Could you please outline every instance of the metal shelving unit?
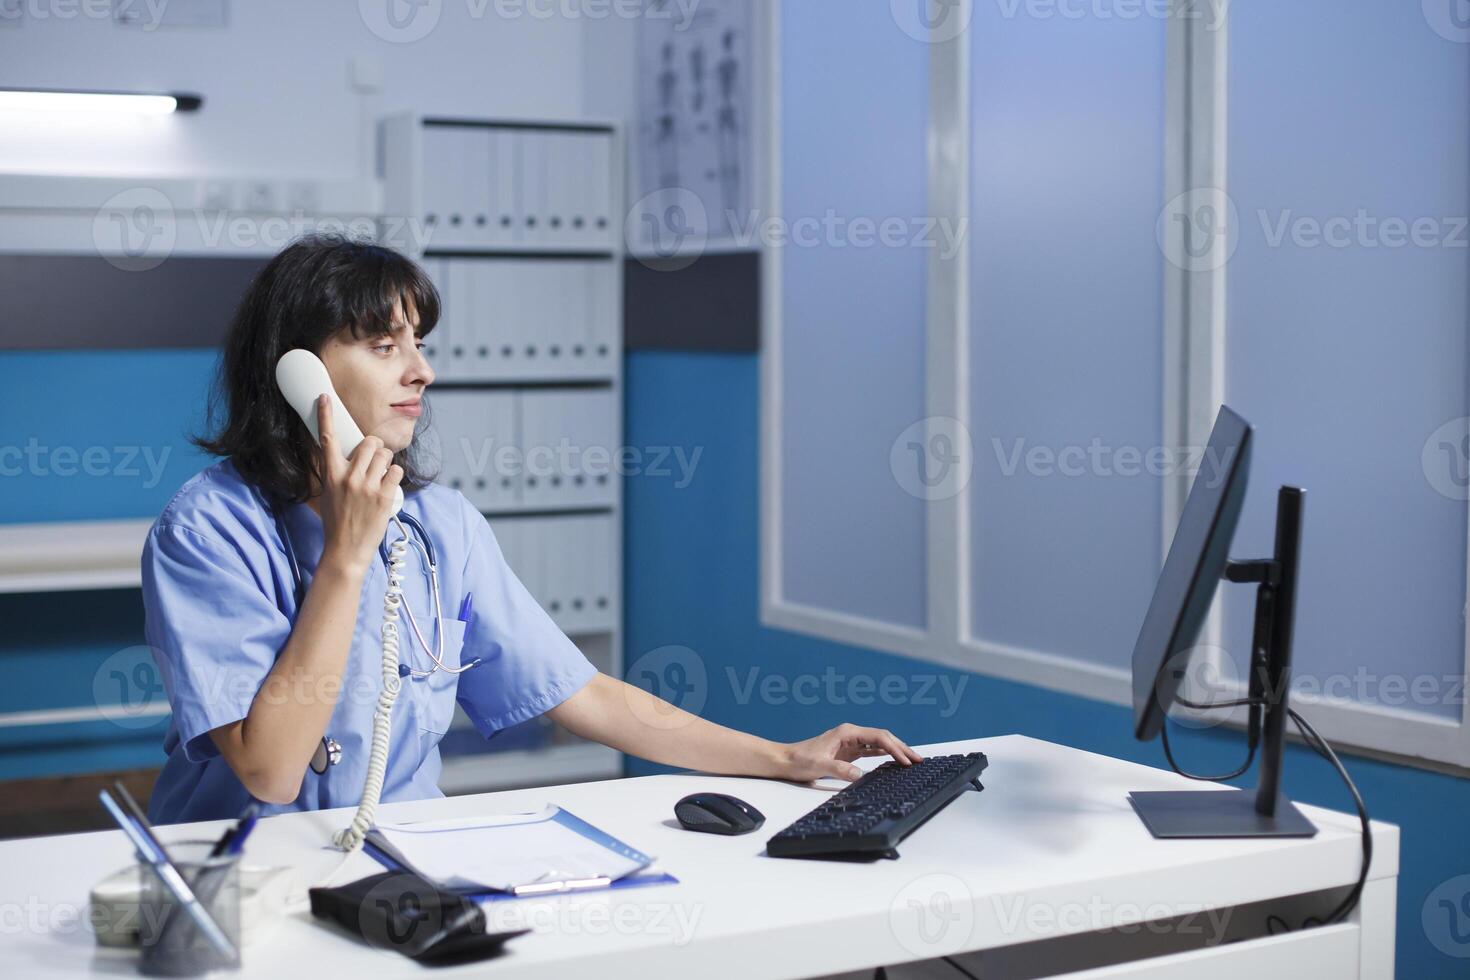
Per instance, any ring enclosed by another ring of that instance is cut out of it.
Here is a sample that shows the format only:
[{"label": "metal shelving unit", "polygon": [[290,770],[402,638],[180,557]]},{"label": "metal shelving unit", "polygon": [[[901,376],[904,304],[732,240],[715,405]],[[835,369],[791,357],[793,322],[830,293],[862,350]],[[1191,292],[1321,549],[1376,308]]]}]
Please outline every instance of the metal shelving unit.
[{"label": "metal shelving unit", "polygon": [[[582,120],[450,118],[403,112],[381,120],[378,163],[383,186],[382,240],[423,263],[445,298],[441,323],[425,343],[438,377],[429,397],[444,470],[440,481],[465,493],[495,530],[509,562],[541,604],[601,671],[622,676],[620,479],[577,470],[511,474],[486,464],[480,451],[511,445],[526,453],[557,438],[616,450],[622,432],[622,136],[611,123]],[[445,748],[441,790],[453,794],[613,777],[622,773],[622,755],[603,746],[557,736],[546,725],[518,725],[486,743],[468,735],[472,722],[458,709]]]}]

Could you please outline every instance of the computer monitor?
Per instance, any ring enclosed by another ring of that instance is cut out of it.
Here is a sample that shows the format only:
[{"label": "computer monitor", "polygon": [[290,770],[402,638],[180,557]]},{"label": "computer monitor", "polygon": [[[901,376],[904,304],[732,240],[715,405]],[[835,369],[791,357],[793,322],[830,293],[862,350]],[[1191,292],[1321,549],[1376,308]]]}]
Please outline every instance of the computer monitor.
[{"label": "computer monitor", "polygon": [[1132,671],[1135,737],[1143,742],[1157,737],[1182,680],[1187,653],[1197,640],[1228,561],[1228,552],[1245,498],[1253,429],[1230,408],[1222,406],[1197,472],[1133,652]]},{"label": "computer monitor", "polygon": [[1220,580],[1258,585],[1251,647],[1244,659],[1249,679],[1247,737],[1252,756],[1261,744],[1258,790],[1133,792],[1129,800],[1154,837],[1313,836],[1317,829],[1287,799],[1279,798],[1304,491],[1287,485],[1278,492],[1275,552],[1270,559],[1231,561],[1229,550],[1245,498],[1252,443],[1252,426],[1227,406],[1221,406],[1135,645],[1132,661],[1135,737],[1145,742],[1161,734]]}]

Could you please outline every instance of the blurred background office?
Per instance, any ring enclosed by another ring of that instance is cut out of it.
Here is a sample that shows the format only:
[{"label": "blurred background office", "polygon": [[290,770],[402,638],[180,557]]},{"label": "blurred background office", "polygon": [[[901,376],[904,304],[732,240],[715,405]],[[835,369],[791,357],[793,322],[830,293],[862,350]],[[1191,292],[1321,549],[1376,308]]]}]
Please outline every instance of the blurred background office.
[{"label": "blurred background office", "polygon": [[[1158,766],[1159,748],[1130,740],[1128,657],[1190,480],[1213,472],[1199,451],[1222,399],[1258,426],[1253,485],[1236,548],[1267,553],[1276,484],[1308,488],[1293,697],[1340,748],[1375,817],[1403,826],[1397,954],[1402,976],[1462,976],[1470,951],[1470,729],[1464,695],[1470,480],[1466,270],[1470,252],[1470,18],[1462,0],[941,0],[373,0],[328,4],[227,0],[0,0],[0,502],[0,671],[0,835],[101,827],[94,787],[120,773],[145,793],[159,764],[168,705],[143,639],[136,553],[144,530],[182,482],[211,461],[193,449],[225,325],[244,285],[267,256],[311,229],[373,235],[423,261],[446,298],[446,319],[431,340],[440,477],[477,502],[532,591],[598,665],[708,718],[788,740],[844,720],[888,726],[911,744],[1014,731]],[[530,722],[484,740],[459,717],[444,740],[446,793],[651,772],[651,767]],[[1223,587],[1220,615],[1189,663],[1196,682],[1224,693],[1243,675],[1247,591]],[[1284,783],[1293,798],[1346,810],[1335,775],[1294,744]],[[1182,730],[1181,749],[1196,768],[1229,768],[1242,746],[1228,723]],[[53,92],[176,96],[119,106],[57,104]]]}]

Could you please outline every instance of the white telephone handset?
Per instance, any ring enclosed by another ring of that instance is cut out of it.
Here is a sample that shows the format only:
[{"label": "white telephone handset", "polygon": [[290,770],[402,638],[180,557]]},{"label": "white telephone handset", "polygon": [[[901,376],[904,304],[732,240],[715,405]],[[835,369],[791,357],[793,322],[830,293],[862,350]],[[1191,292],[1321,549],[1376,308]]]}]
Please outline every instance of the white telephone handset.
[{"label": "white telephone handset", "polygon": [[[285,398],[306,424],[314,440],[320,445],[317,402],[323,393],[329,396],[333,411],[333,430],[344,457],[349,459],[363,438],[362,432],[333,389],[326,367],[316,355],[306,349],[294,349],[285,353],[278,362],[276,370],[276,381]],[[403,509],[404,499],[402,488],[398,486],[392,513],[397,514]]]},{"label": "white telephone handset", "polygon": [[[402,488],[398,486],[392,514],[404,537],[390,545],[387,589],[384,599],[384,615],[381,633],[383,654],[382,671],[383,686],[374,714],[372,739],[362,799],[351,825],[335,834],[332,842],[346,852],[360,847],[367,831],[373,826],[386,771],[391,729],[391,710],[401,688],[402,680],[399,667],[399,608],[405,608],[401,587],[404,559],[411,538],[396,516],[404,507]],[[304,421],[314,439],[320,444],[316,401],[324,393],[329,395],[332,404],[334,433],[344,456],[349,457],[363,438],[361,431],[333,389],[325,366],[315,354],[303,349],[293,349],[282,356],[276,367],[276,380],[283,395]]]}]

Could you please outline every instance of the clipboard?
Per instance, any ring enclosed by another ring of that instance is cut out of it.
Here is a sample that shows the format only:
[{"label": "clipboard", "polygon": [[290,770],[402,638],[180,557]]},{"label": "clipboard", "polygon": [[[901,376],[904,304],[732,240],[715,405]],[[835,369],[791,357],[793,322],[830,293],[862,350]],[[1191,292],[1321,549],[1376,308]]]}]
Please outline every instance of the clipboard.
[{"label": "clipboard", "polygon": [[[480,902],[501,901],[555,895],[679,883],[673,875],[644,867],[618,877],[599,876],[558,876],[550,868],[546,874],[505,888],[448,882],[427,873],[417,866],[375,826],[366,835],[363,850],[388,869],[409,872],[437,884],[446,890]],[[447,821],[445,826],[437,827],[431,823],[404,826],[414,828],[415,832],[436,835],[443,833],[479,833],[491,838],[499,831],[504,831],[508,846],[514,846],[514,828],[550,822],[621,860],[644,865],[650,864],[653,859],[559,807],[551,806],[538,813],[518,814],[501,819],[506,821],[477,824],[466,821]],[[482,846],[493,846],[487,841],[481,841]]]}]

